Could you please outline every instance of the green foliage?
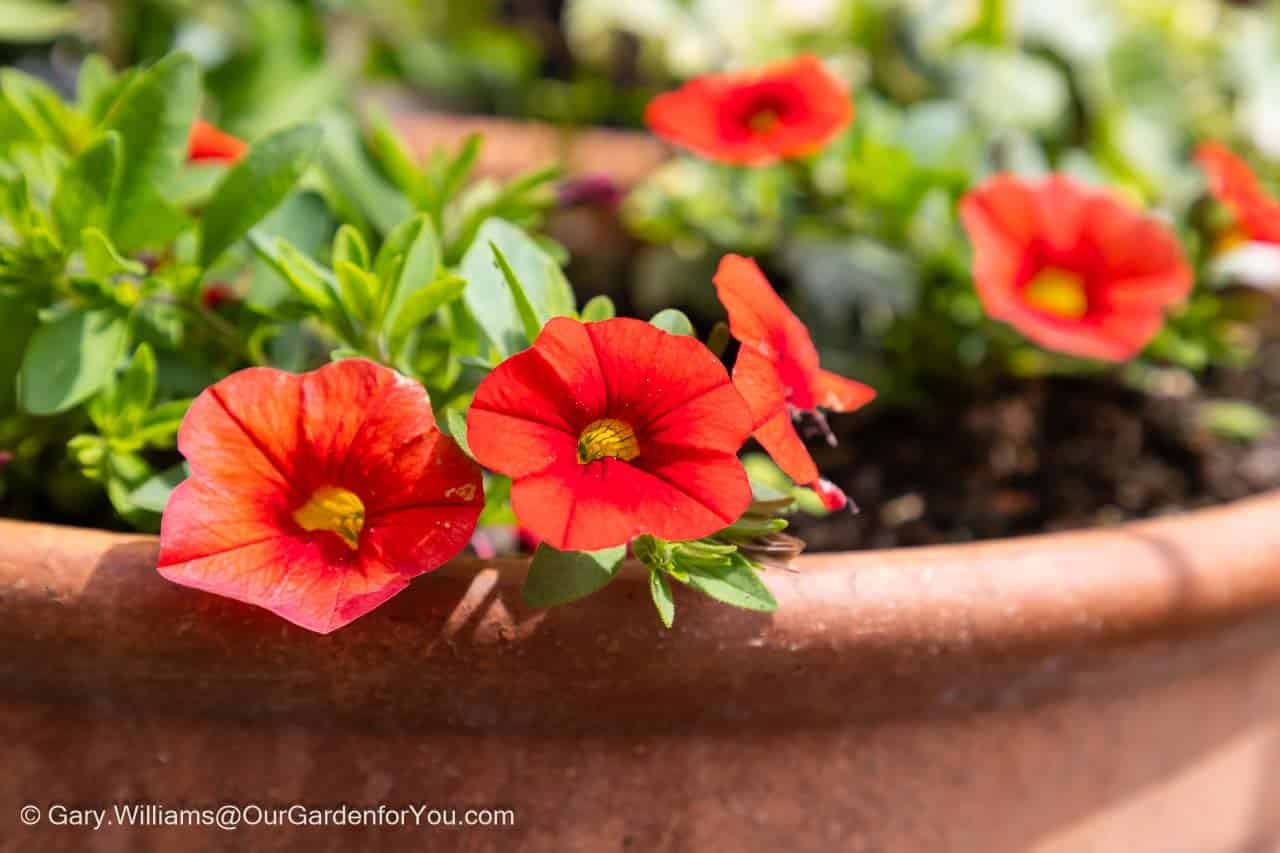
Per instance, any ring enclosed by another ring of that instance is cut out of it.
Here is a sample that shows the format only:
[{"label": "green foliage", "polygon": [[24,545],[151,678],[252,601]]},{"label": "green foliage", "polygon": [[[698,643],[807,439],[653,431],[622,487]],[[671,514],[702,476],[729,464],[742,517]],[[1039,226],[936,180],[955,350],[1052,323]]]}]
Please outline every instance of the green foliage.
[{"label": "green foliage", "polygon": [[309,124],[281,130],[253,145],[242,160],[223,177],[206,204],[199,228],[200,251],[199,264],[207,268],[225,251],[282,202],[300,179],[321,141],[320,126]]},{"label": "green foliage", "polygon": [[[421,170],[407,153],[400,178],[431,189],[409,196],[384,175],[351,121],[333,113],[317,123],[289,125],[254,140],[236,165],[187,163],[187,141],[202,92],[193,59],[176,53],[146,67],[118,73],[92,57],[82,67],[75,101],[64,101],[45,84],[13,70],[0,73],[0,125],[11,132],[0,145],[0,301],[6,333],[0,344],[0,450],[22,447],[25,459],[49,459],[63,443],[80,476],[100,487],[119,518],[149,530],[183,472],[174,446],[177,427],[191,397],[237,368],[262,363],[299,371],[314,368],[330,357],[371,357],[423,381],[437,401],[437,415],[446,426],[460,420],[490,354],[482,329],[462,300],[471,283],[461,264],[487,219],[505,213],[521,223],[536,222],[547,205],[546,172],[505,184],[473,181],[474,147],[453,158],[437,153]],[[489,237],[510,252],[506,277],[489,263],[489,281],[533,298],[538,320],[574,309],[572,292],[552,258],[518,226],[494,218],[480,247],[492,259]],[[36,503],[20,489],[41,489],[43,480],[7,484],[7,499]]]},{"label": "green foliage", "polygon": [[490,218],[480,229],[470,250],[462,260],[460,273],[469,282],[463,298],[499,359],[504,358],[528,346],[537,329],[553,316],[574,315],[576,308],[573,292],[555,260],[520,229],[504,220]]},{"label": "green foliage", "polygon": [[560,551],[544,543],[539,545],[532,561],[523,589],[523,599],[532,607],[543,608],[575,601],[604,587],[613,579],[626,553],[626,546],[621,546],[594,552]]}]

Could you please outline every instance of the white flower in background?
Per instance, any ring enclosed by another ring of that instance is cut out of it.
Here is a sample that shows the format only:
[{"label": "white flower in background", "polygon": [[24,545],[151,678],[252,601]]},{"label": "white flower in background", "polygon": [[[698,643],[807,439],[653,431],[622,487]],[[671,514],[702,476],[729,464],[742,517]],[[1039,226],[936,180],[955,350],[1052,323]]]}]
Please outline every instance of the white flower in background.
[{"label": "white flower in background", "polygon": [[1243,284],[1261,290],[1280,292],[1280,245],[1265,243],[1251,242],[1232,249],[1214,260],[1212,270],[1215,277],[1226,282]]},{"label": "white flower in background", "polygon": [[1101,61],[1114,43],[1117,24],[1115,9],[1107,0],[1052,0],[1052,2],[1023,2],[1017,4],[1017,24],[1024,41],[1042,42],[1074,62],[1089,63]]}]

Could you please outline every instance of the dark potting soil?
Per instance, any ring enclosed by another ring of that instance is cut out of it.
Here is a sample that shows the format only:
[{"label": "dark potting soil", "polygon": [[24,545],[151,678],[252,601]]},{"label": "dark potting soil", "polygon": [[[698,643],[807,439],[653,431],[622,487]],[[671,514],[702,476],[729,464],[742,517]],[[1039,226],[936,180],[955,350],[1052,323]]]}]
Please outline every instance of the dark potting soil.
[{"label": "dark potting soil", "polygon": [[869,549],[988,539],[1047,531],[1104,526],[1227,502],[1280,486],[1280,428],[1246,442],[1211,427],[1216,401],[1245,399],[1272,416],[1280,415],[1280,341],[1266,346],[1260,360],[1247,371],[1219,371],[1209,376],[1202,391],[1174,380],[1165,395],[1149,394],[1097,379],[1050,379],[996,388],[951,400],[931,411],[878,410],[874,404],[862,413],[835,417],[830,425],[841,441],[836,448],[812,447],[823,474],[845,490],[861,510],[855,515],[840,513],[820,520],[797,513],[790,531],[805,540],[810,551]]}]

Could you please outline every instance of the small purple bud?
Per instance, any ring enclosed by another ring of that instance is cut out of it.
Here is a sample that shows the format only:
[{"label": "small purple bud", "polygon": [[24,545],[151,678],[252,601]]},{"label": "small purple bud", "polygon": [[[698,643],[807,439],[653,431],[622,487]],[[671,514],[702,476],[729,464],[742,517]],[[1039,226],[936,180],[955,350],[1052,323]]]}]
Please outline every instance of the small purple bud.
[{"label": "small purple bud", "polygon": [[597,174],[567,179],[560,183],[557,189],[557,205],[562,208],[581,206],[613,207],[619,203],[623,195],[622,189],[612,177],[606,174]]}]

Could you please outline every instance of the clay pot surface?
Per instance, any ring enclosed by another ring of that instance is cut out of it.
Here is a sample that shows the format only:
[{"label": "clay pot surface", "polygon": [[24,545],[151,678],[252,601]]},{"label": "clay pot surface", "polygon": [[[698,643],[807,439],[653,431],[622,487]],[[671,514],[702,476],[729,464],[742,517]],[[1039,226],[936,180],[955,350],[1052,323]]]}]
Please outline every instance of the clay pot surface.
[{"label": "clay pot surface", "polygon": [[[458,561],[428,576],[369,616],[327,637],[313,635],[252,607],[172,585],[156,574],[154,538],[0,521],[0,730],[6,733],[0,791],[0,850],[556,850],[784,850],[1272,853],[1280,847],[1280,492],[1221,508],[1107,530],[957,546],[803,557],[794,573],[771,571],[766,579],[782,606],[772,616],[738,611],[677,589],[677,626],[662,630],[637,567],[588,600],[550,611],[531,611],[519,599],[526,561]],[[420,827],[67,828],[19,823],[22,805],[108,807],[116,803],[352,807],[509,808],[516,825],[503,828]]]}]

